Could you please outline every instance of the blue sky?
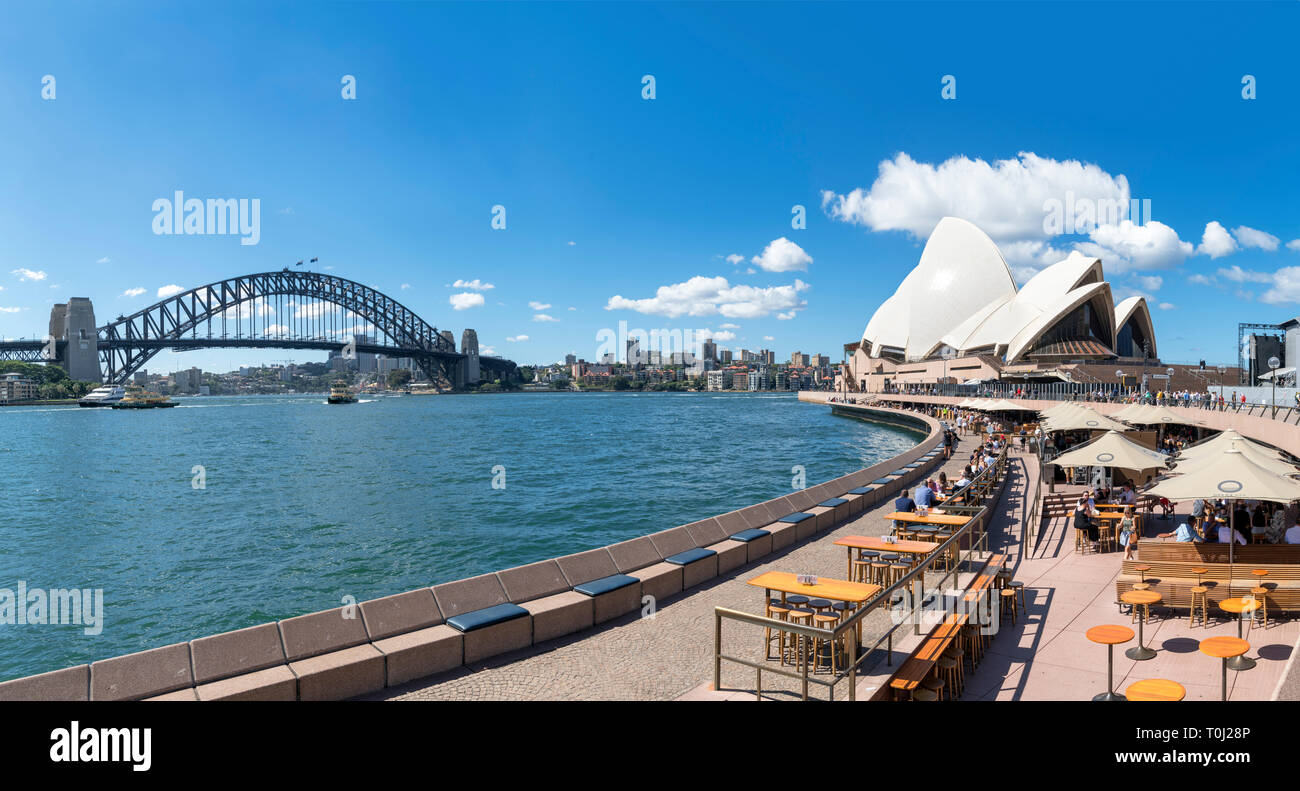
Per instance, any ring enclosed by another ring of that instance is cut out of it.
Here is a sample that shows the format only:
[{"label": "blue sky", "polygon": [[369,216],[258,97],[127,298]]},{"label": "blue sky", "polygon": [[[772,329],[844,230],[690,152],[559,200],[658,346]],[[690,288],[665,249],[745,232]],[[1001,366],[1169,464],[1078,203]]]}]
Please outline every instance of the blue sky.
[{"label": "blue sky", "polygon": [[[0,337],[44,335],[50,303],[89,295],[101,321],[145,307],[168,285],[185,288],[318,256],[321,268],[375,286],[443,329],[477,328],[481,343],[523,364],[596,354],[602,328],[709,328],[727,347],[827,353],[836,359],[916,261],[928,230],[944,213],[967,217],[993,235],[1020,280],[1079,246],[1100,255],[1116,294],[1147,293],[1165,361],[1234,361],[1237,321],[1279,321],[1300,313],[1299,213],[1300,83],[1293,55],[1299,5],[944,4],[234,4],[65,4],[5,8],[0,41]],[[178,190],[190,197],[260,199],[260,241],[246,246],[234,235],[154,235],[152,203]],[[1041,229],[1043,199],[1076,188],[1086,194],[1151,199],[1151,223],[1049,237]],[[322,353],[225,350],[155,357],[151,370],[325,357]],[[342,75],[356,77],[356,100],[341,98]],[[807,228],[790,227],[794,205],[806,206]],[[956,99],[941,98],[943,75],[956,77]],[[1242,75],[1254,75],[1256,99],[1242,99]],[[506,207],[506,229],[490,227],[495,204]],[[43,76],[55,77],[55,99],[42,99]],[[641,97],[646,74],[655,77],[655,99]],[[491,290],[449,286],[476,280]]]}]

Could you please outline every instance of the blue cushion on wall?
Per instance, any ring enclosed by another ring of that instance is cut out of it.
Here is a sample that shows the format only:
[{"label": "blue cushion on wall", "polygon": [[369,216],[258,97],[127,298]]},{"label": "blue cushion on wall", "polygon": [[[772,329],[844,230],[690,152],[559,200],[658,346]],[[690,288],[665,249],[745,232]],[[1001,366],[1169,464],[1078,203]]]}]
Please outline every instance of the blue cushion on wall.
[{"label": "blue cushion on wall", "polygon": [[848,494],[863,495],[875,490],[875,486],[862,486],[849,490]]},{"label": "blue cushion on wall", "polygon": [[848,503],[847,499],[837,498],[831,498],[818,504],[819,506],[832,508],[838,506]]},{"label": "blue cushion on wall", "polygon": [[778,521],[788,523],[792,523],[797,524],[807,519],[815,517],[814,514],[803,512],[797,512],[780,518]]},{"label": "blue cushion on wall", "polygon": [[462,632],[467,632],[529,615],[528,611],[518,605],[510,603],[507,603],[465,613],[455,616],[446,620],[447,624]]},{"label": "blue cushion on wall", "polygon": [[696,548],[665,558],[665,561],[672,564],[685,566],[717,554],[716,551],[702,548]]},{"label": "blue cushion on wall", "polygon": [[892,483],[892,480],[888,478],[880,478],[873,481],[872,484],[883,485]]},{"label": "blue cushion on wall", "polygon": [[745,543],[755,540],[764,536],[770,535],[770,531],[756,528],[746,530],[729,536],[730,539]]},{"label": "blue cushion on wall", "polygon": [[574,591],[593,597],[616,590],[640,582],[640,580],[624,574],[617,574],[590,581],[574,586]]}]

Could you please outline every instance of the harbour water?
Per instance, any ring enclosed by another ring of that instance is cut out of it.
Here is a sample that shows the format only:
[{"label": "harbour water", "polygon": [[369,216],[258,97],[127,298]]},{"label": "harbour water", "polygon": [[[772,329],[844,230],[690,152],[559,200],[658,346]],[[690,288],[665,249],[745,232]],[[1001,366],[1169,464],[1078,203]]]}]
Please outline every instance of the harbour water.
[{"label": "harbour water", "polygon": [[808,486],[875,463],[916,444],[915,432],[829,416],[828,409],[799,403],[791,393],[599,393],[496,396],[364,397],[358,404],[326,406],[324,395],[188,398],[171,410],[131,411],[69,407],[17,407],[0,410],[0,609],[5,589],[102,589],[104,624],[98,635],[77,624],[0,624],[0,681],[199,637],[372,598],[614,543],[789,493],[801,466]]}]

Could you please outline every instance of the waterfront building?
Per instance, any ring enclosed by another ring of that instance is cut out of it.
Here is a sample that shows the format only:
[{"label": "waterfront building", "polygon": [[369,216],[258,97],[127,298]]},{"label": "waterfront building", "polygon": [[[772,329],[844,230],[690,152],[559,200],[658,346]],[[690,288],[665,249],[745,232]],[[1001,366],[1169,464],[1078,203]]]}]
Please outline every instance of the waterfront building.
[{"label": "waterfront building", "polygon": [[37,386],[35,382],[15,372],[11,372],[4,375],[0,380],[0,402],[33,400],[37,398]]},{"label": "waterfront building", "polygon": [[759,370],[750,370],[748,373],[747,389],[751,391],[756,391],[761,389],[761,384],[762,380]]},{"label": "waterfront building", "polygon": [[724,379],[726,373],[721,370],[711,370],[706,373],[706,386],[708,391],[721,391],[727,388],[730,383],[728,378]]},{"label": "waterfront building", "polygon": [[718,351],[716,343],[711,338],[704,341],[702,345],[701,355],[706,362],[716,362],[718,358]]},{"label": "waterfront building", "polygon": [[731,365],[734,356],[730,350],[723,349],[718,352],[719,356],[718,360],[723,366]]},{"label": "waterfront building", "polygon": [[572,367],[577,361],[577,357],[573,354],[567,354],[565,357],[565,366]]}]

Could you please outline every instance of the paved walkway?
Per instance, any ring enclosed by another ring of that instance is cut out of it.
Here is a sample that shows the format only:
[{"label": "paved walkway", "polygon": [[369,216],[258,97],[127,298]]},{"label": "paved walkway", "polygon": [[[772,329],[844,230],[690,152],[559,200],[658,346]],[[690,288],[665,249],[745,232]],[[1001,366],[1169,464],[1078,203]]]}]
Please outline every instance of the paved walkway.
[{"label": "paved walkway", "polygon": [[[368,699],[457,700],[672,700],[711,682],[715,606],[762,614],[763,592],[744,582],[770,569],[844,578],[847,550],[832,544],[839,537],[856,534],[881,535],[889,531],[882,514],[892,512],[892,504],[882,504],[827,532],[728,573],[661,604],[654,618],[641,619],[638,612],[582,632],[373,695]],[[724,645],[729,652],[744,653],[741,641],[751,641],[755,658],[761,655],[762,635],[751,626],[729,625],[724,631]],[[751,686],[734,690],[738,696],[753,699],[753,671],[734,664],[723,669],[724,686],[737,681]],[[763,689],[774,697],[794,697],[795,683],[766,673]],[[953,480],[973,446],[973,439],[964,437],[953,459],[942,467]],[[881,611],[863,631],[868,645],[891,624]],[[847,698],[847,682],[839,685],[836,698]],[[824,699],[824,687],[813,692]]]}]

